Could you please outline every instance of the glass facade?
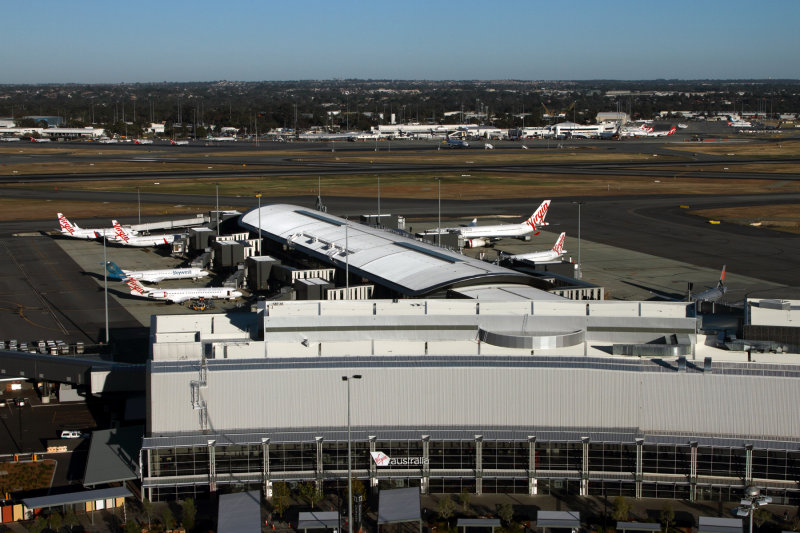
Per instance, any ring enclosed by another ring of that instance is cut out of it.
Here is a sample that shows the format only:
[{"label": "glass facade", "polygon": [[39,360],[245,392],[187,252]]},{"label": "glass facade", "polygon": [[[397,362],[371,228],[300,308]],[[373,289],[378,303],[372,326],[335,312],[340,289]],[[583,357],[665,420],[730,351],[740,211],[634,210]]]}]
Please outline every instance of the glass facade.
[{"label": "glass facade", "polygon": [[[538,494],[619,496],[673,498],[705,500],[736,499],[745,483],[748,455],[746,447],[696,446],[696,479],[692,480],[692,445],[641,443],[641,476],[637,485],[637,442],[515,441],[463,439],[455,440],[428,440],[427,451],[421,435],[419,439],[362,441],[352,441],[352,466],[367,487],[390,488],[421,486],[426,480],[429,493],[528,493],[532,485]],[[155,500],[171,499],[206,493],[210,490],[225,490],[244,484],[258,486],[264,470],[264,444],[238,444],[146,449],[142,451],[143,485]],[[295,483],[316,480],[326,487],[336,486],[347,477],[342,472],[347,470],[347,441],[311,441],[268,444],[269,478]],[[782,449],[752,449],[752,479],[778,502],[797,503],[800,493],[800,452]],[[380,451],[397,462],[384,467],[375,466],[370,455],[371,450]],[[427,460],[427,467],[406,460]],[[535,464],[529,463],[533,451]],[[214,475],[210,475],[213,458]]]}]

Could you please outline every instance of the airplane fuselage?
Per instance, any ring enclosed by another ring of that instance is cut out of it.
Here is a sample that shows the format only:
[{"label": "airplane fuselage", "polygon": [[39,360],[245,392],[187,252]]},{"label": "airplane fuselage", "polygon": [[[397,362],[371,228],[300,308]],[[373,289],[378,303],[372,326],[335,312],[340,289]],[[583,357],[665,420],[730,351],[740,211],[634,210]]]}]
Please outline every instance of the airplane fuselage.
[{"label": "airplane fuselage", "polygon": [[176,235],[166,234],[161,235],[139,236],[129,236],[126,238],[121,238],[117,235],[110,241],[113,243],[125,246],[138,247],[148,247],[168,245],[173,243],[176,239]]},{"label": "airplane fuselage", "polygon": [[561,258],[567,251],[557,252],[551,250],[549,251],[536,252],[521,254],[517,254],[509,257],[509,259],[516,261],[524,261],[536,263],[553,262]]},{"label": "airplane fuselage", "polygon": [[123,270],[125,276],[141,281],[149,283],[158,283],[164,280],[191,279],[197,279],[208,276],[208,272],[199,268],[190,268],[160,269],[152,270],[136,271],[128,270]]},{"label": "airplane fuselage", "polygon": [[195,298],[216,299],[225,299],[232,300],[241,297],[242,293],[233,289],[218,287],[212,287],[208,288],[185,288],[161,290],[149,290],[142,294],[136,291],[130,293],[137,296],[143,296],[147,298],[152,299],[167,301],[175,303],[181,303]]},{"label": "airplane fuselage", "polygon": [[457,228],[454,230],[466,239],[483,238],[523,237],[529,234],[533,231],[533,227],[525,222],[518,224],[509,224],[489,226],[480,226]]}]

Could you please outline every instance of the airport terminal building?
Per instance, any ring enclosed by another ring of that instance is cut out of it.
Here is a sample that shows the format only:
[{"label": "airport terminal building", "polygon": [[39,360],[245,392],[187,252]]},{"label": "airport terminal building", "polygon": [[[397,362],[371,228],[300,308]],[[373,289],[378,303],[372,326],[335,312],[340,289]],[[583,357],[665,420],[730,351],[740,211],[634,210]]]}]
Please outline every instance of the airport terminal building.
[{"label": "airport terminal building", "polygon": [[[402,300],[398,301],[265,302],[245,321],[218,315],[153,317],[148,390],[148,426],[140,459],[144,494],[155,501],[244,486],[270,492],[272,483],[313,481],[325,491],[346,481],[348,390],[349,385],[354,475],[373,488],[419,486],[427,493],[597,494],[698,499],[735,499],[742,487],[751,482],[763,486],[776,501],[795,502],[800,474],[800,421],[793,413],[800,400],[800,366],[717,361],[702,356],[658,359],[612,356],[614,342],[641,343],[666,334],[693,335],[693,319],[686,317],[686,304],[638,302],[479,302],[468,300]],[[382,452],[390,459],[379,465],[369,452]],[[344,383],[342,376],[362,376]]]},{"label": "airport terminal building", "polygon": [[249,313],[152,316],[148,374],[147,427],[139,462],[143,493],[152,500],[167,500],[205,493],[257,488],[270,498],[274,482],[311,482],[327,493],[347,484],[348,418],[351,430],[353,475],[374,489],[419,486],[424,493],[499,493],[651,497],[733,500],[748,483],[763,487],[776,503],[798,503],[800,492],[800,420],[793,412],[800,403],[800,368],[785,354],[754,362],[745,355],[706,346],[689,303],[568,300],[526,285],[516,274],[495,265],[479,264],[442,249],[292,206],[271,207],[244,215],[242,222],[271,241],[390,288],[401,297],[373,300],[260,301]]}]

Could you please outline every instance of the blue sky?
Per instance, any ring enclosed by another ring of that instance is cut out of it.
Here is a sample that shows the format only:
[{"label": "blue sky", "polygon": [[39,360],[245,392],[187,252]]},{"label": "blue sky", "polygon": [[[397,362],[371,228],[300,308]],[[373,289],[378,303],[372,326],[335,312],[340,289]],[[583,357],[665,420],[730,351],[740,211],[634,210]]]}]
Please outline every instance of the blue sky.
[{"label": "blue sky", "polygon": [[3,4],[3,45],[0,49],[0,83],[198,81],[221,80],[283,80],[349,78],[398,79],[527,79],[531,80],[697,78],[800,78],[800,1],[679,0],[661,1],[540,1],[496,2],[489,0],[316,1],[283,2],[220,0],[171,1],[167,0],[90,1],[38,0],[34,2],[10,2]]}]

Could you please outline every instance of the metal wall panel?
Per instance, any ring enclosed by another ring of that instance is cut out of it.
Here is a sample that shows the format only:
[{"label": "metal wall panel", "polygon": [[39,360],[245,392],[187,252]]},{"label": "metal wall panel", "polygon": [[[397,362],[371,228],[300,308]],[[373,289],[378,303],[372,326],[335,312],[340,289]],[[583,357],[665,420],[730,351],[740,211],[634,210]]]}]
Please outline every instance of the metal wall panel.
[{"label": "metal wall panel", "polygon": [[[340,376],[362,374],[362,379],[351,383],[353,425],[364,427],[452,427],[469,426],[537,428],[546,427],[566,429],[636,427],[645,432],[721,436],[800,438],[800,420],[792,414],[800,402],[800,379],[694,373],[614,371],[583,368],[559,368],[507,366],[444,366],[431,362],[415,367],[315,367],[267,369],[217,370],[209,367],[206,387],[200,387],[200,395],[207,405],[210,429],[217,431],[240,431],[250,429],[340,427],[346,424],[346,387]],[[153,435],[200,431],[199,418],[191,403],[190,381],[199,379],[200,372],[158,372],[150,375]]]}]

